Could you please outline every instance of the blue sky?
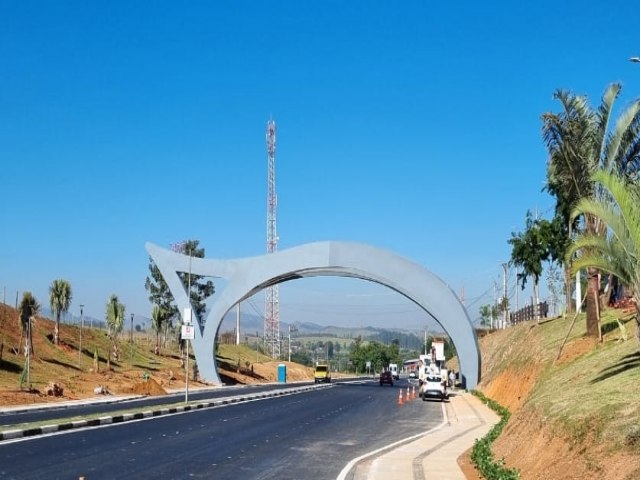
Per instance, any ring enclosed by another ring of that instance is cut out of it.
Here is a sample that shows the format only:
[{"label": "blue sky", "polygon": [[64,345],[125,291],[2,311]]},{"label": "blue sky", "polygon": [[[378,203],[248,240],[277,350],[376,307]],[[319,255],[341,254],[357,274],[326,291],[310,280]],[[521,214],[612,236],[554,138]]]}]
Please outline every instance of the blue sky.
[{"label": "blue sky", "polygon": [[[596,104],[606,84],[622,81],[621,107],[640,94],[640,67],[627,59],[640,53],[637,6],[628,1],[523,2],[520,6],[511,2],[265,2],[44,2],[4,1],[0,5],[0,281],[10,304],[18,291],[30,290],[46,305],[50,281],[63,277],[73,284],[75,315],[83,302],[86,313],[102,319],[109,294],[117,293],[129,312],[149,316],[150,309],[144,285],[148,264],[145,241],[165,245],[186,238],[199,238],[209,257],[228,258],[258,255],[266,251],[266,122],[273,116],[278,127],[276,160],[280,249],[318,240],[348,240],[372,244],[411,258],[437,274],[459,292],[463,285],[472,319],[481,304],[493,302],[493,282],[502,280],[501,262],[508,260],[510,232],[522,229],[527,209],[551,215],[554,201],[543,192],[546,156],[540,135],[540,114],[559,108],[551,96],[557,87],[588,95]],[[280,286],[282,321],[310,320],[335,324],[419,326],[427,322],[408,301],[389,291],[356,280],[307,279]]]}]

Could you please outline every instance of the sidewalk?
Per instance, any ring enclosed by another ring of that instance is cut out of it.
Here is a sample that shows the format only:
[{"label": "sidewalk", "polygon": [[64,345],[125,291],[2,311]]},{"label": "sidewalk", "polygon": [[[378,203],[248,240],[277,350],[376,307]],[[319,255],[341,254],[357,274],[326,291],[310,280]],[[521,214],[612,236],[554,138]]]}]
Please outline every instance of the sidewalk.
[{"label": "sidewalk", "polygon": [[457,457],[473,446],[475,440],[484,436],[500,419],[492,410],[471,394],[460,391],[445,405],[446,417],[442,424],[428,432],[422,437],[412,442],[399,447],[370,461],[359,462],[353,475],[348,477],[356,480],[422,480],[427,479],[450,480],[466,480],[457,463]]}]

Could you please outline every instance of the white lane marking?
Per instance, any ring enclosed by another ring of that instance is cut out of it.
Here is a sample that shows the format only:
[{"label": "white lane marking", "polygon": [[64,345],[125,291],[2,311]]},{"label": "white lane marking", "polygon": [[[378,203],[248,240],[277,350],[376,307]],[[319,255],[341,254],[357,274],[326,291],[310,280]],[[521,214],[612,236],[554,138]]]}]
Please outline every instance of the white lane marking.
[{"label": "white lane marking", "polygon": [[386,450],[389,450],[401,445],[415,440],[428,435],[442,428],[449,423],[444,403],[442,403],[441,407],[443,415],[443,419],[442,423],[428,431],[408,437],[379,448],[373,451],[351,460],[343,469],[335,480],[346,480],[347,476],[355,465],[366,458],[377,455]]},{"label": "white lane marking", "polygon": [[[32,441],[45,437],[71,434],[91,430],[103,428],[112,428],[127,425],[138,422],[154,420],[178,415],[182,415],[244,404],[292,396],[302,393],[321,389],[317,388],[306,390],[294,390],[290,392],[286,390],[274,390],[277,392],[284,392],[279,394],[266,397],[257,397],[249,396],[246,400],[238,401],[235,399],[242,398],[246,398],[243,396],[229,397],[222,400],[213,401],[211,406],[204,408],[193,408],[186,410],[169,413],[169,409],[161,409],[162,415],[153,416],[153,411],[148,411],[142,412],[143,418],[130,420],[131,421],[113,423],[113,417],[100,417],[100,425],[88,426],[66,430],[59,430],[54,432],[31,436],[21,436],[17,438],[7,438],[7,435],[13,433],[22,435],[23,430],[7,431],[3,432],[6,440],[0,441],[0,445]],[[322,387],[327,388],[332,385]],[[162,434],[163,438],[167,434]]]}]

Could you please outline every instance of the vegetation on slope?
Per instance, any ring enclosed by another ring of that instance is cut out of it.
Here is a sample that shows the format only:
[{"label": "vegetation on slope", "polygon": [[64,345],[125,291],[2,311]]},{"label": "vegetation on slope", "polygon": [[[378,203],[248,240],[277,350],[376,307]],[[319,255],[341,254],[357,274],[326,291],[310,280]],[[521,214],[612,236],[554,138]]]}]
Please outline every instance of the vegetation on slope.
[{"label": "vegetation on slope", "polygon": [[547,468],[547,478],[555,478],[550,468],[566,468],[577,472],[575,477],[562,473],[567,479],[606,471],[610,478],[637,478],[640,472],[640,405],[637,401],[640,391],[640,357],[634,337],[633,311],[605,310],[602,314],[602,343],[587,337],[584,314],[578,316],[560,356],[556,359],[572,321],[571,317],[555,319],[536,324],[532,322],[490,334],[481,340],[483,376],[480,388],[485,394],[510,410],[513,416],[504,433],[496,443],[497,457],[506,457],[507,465],[516,467],[523,472],[523,478],[533,478]]}]

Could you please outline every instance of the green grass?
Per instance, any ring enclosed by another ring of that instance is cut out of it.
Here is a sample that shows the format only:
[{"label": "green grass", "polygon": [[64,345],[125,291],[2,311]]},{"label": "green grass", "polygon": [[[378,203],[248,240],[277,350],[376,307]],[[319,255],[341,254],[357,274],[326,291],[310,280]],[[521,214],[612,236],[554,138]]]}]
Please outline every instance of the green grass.
[{"label": "green grass", "polygon": [[[572,317],[543,322],[538,325],[532,322],[501,332],[498,343],[486,356],[495,367],[487,376],[494,377],[507,368],[523,368],[531,361],[542,365],[542,373],[525,404],[526,407],[535,409],[551,422],[555,430],[562,433],[576,445],[588,440],[602,443],[612,449],[631,449],[636,452],[640,452],[640,371],[640,356],[638,343],[633,334],[633,321],[626,321],[628,341],[621,341],[622,334],[616,321],[621,312],[606,309],[602,313],[601,328],[606,334],[602,343],[573,355],[569,360],[562,358],[556,363],[557,354],[570,325]],[[586,331],[584,313],[576,321],[563,352],[572,352],[572,342],[581,341]]]}]

